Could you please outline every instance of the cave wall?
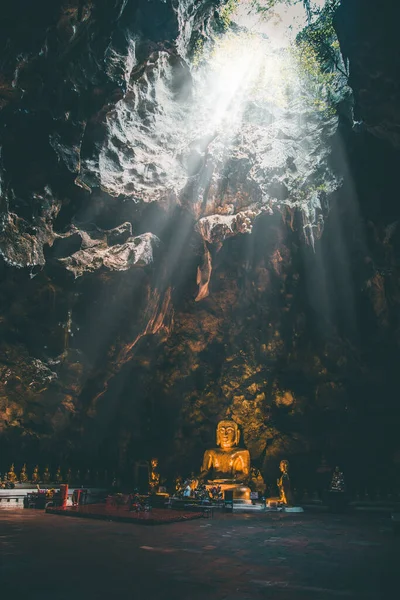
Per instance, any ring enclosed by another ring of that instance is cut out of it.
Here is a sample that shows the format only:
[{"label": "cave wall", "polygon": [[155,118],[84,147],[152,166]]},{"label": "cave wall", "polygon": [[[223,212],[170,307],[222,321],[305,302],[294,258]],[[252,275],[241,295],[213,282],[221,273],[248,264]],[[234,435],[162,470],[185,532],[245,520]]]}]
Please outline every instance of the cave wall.
[{"label": "cave wall", "polygon": [[[152,72],[161,53],[190,84],[184,53],[214,18],[215,3],[173,5],[169,2],[71,2],[13,3],[0,26],[3,40],[0,97],[1,156],[0,309],[0,439],[1,471],[12,461],[115,470],[129,479],[134,459],[161,456],[161,470],[169,476],[197,469],[204,449],[214,444],[216,421],[228,415],[238,422],[254,463],[272,480],[279,459],[288,456],[306,481],[322,455],[345,466],[361,482],[373,474],[384,479],[399,458],[397,434],[400,419],[396,398],[400,334],[398,318],[400,230],[397,225],[398,118],[396,68],[398,45],[394,29],[386,29],[380,17],[396,22],[390,4],[344,0],[335,23],[344,56],[349,61],[356,125],[343,113],[332,141],[331,166],[344,174],[344,185],[332,194],[323,232],[313,247],[305,242],[303,214],[284,205],[275,212],[254,210],[247,200],[238,202],[235,220],[202,222],[195,203],[156,193],[163,189],[162,165],[155,166],[151,192],[138,185],[132,190],[111,150],[119,145],[107,121],[119,102],[129,103],[129,82]],[[111,189],[103,177],[109,161],[121,187]],[[242,196],[251,198],[252,190],[239,189]],[[131,176],[138,182],[142,174],[136,170]],[[210,211],[220,215],[213,200]]]}]

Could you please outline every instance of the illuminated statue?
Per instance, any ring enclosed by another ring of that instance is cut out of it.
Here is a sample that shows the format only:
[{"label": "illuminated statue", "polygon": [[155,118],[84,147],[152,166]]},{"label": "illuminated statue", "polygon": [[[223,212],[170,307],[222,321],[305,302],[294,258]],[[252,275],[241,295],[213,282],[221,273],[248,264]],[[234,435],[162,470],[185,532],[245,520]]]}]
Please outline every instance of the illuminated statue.
[{"label": "illuminated statue", "polygon": [[281,477],[277,480],[277,484],[279,489],[280,495],[280,502],[286,506],[293,506],[293,498],[291,490],[290,480],[288,470],[289,472],[289,462],[286,460],[282,460],[280,463],[280,469],[282,473]]},{"label": "illuminated statue", "polygon": [[40,479],[39,470],[38,465],[36,465],[33,472],[32,479],[32,483],[36,484],[39,483]]},{"label": "illuminated statue", "polygon": [[8,480],[10,483],[14,483],[17,481],[17,477],[14,470],[14,463],[13,463],[10,468],[9,472],[8,473]]},{"label": "illuminated statue", "polygon": [[44,483],[48,483],[50,480],[50,474],[48,466],[46,466],[43,475],[43,479]]},{"label": "illuminated statue", "polygon": [[66,476],[66,478],[65,478],[67,483],[70,484],[72,480],[72,473],[71,468],[68,468]]},{"label": "illuminated statue", "polygon": [[203,478],[207,478],[212,481],[221,483],[228,482],[244,483],[248,480],[250,472],[250,455],[248,450],[238,448],[240,433],[238,426],[234,421],[226,420],[218,422],[216,440],[219,447],[205,451],[201,472]]},{"label": "illuminated statue", "polygon": [[175,495],[179,496],[182,495],[184,487],[183,486],[183,481],[181,476],[177,476],[175,480]]},{"label": "illuminated statue", "polygon": [[252,467],[250,472],[251,476],[251,484],[253,487],[254,491],[258,492],[259,494],[263,495],[265,492],[266,485],[265,484],[264,479],[259,469]]},{"label": "illuminated statue", "polygon": [[250,474],[250,455],[248,450],[244,449],[238,448],[240,433],[238,426],[234,421],[228,420],[223,420],[218,423],[216,436],[217,448],[211,449],[205,451],[201,471],[201,480],[207,480],[210,488],[210,486],[220,485],[222,492],[229,491],[233,491],[234,498],[242,500],[249,501],[250,495],[250,488],[246,487]]},{"label": "illuminated statue", "polygon": [[191,472],[190,479],[189,477],[189,482],[193,495],[199,484],[199,480],[194,473],[195,472]]},{"label": "illuminated statue", "polygon": [[151,466],[149,476],[149,485],[151,493],[155,493],[159,490],[158,489],[160,481],[160,475],[157,470],[158,466],[158,459],[156,458],[152,458],[151,461]]},{"label": "illuminated statue", "polygon": [[25,463],[22,468],[20,473],[20,477],[19,478],[21,483],[26,483],[28,479],[27,472],[27,468]]}]

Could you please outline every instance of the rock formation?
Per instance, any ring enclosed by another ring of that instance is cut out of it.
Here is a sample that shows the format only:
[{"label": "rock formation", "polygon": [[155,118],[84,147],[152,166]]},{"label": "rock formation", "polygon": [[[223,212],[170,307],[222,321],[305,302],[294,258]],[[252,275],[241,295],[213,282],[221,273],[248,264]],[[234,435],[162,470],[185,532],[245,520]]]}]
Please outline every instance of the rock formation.
[{"label": "rock formation", "polygon": [[334,20],[355,101],[353,123],[348,90],[338,104],[338,114],[314,109],[304,88],[302,103],[291,90],[284,108],[256,94],[246,100],[238,125],[208,127],[211,113],[227,84],[215,88],[205,69],[195,69],[194,49],[203,43],[217,57],[219,38],[211,36],[221,25],[219,2],[182,0],[51,1],[34,4],[13,0],[1,22],[0,123],[1,132],[0,207],[0,451],[4,462],[48,462],[50,454],[63,469],[70,460],[82,469],[104,465],[129,477],[134,459],[161,456],[161,469],[170,474],[192,470],[212,441],[216,423],[227,416],[238,422],[253,463],[267,474],[274,471],[283,455],[295,466],[311,468],[323,452],[350,468],[360,459],[378,469],[381,460],[391,460],[398,448],[397,370],[400,336],[398,317],[400,231],[396,199],[399,150],[397,34],[382,22],[396,23],[394,2],[344,0]]}]

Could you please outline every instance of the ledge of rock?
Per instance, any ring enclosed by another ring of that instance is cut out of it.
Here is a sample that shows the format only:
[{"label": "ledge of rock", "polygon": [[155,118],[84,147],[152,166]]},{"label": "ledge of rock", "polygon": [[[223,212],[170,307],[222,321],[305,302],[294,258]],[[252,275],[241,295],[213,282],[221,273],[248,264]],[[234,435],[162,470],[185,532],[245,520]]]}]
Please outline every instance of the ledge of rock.
[{"label": "ledge of rock", "polygon": [[[154,261],[154,251],[160,244],[158,237],[150,233],[146,233],[135,237],[129,237],[125,243],[108,246],[106,239],[94,241],[87,233],[85,237],[86,243],[84,247],[68,257],[58,259],[60,263],[77,277],[81,276],[86,273],[92,273],[102,268],[112,271],[125,271],[133,267],[145,267],[151,265]],[[109,234],[108,239],[113,240],[113,234]],[[95,242],[89,246],[88,242]],[[113,230],[116,236],[118,234]]]}]

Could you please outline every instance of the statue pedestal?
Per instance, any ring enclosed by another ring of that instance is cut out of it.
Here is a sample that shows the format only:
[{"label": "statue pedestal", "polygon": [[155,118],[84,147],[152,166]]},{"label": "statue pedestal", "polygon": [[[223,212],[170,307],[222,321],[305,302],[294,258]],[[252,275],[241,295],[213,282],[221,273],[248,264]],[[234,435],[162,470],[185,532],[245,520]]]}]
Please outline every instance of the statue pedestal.
[{"label": "statue pedestal", "polygon": [[272,509],[277,510],[279,507],[280,509],[280,498],[278,497],[271,497],[266,499],[266,508],[268,509]]},{"label": "statue pedestal", "polygon": [[233,491],[233,499],[234,503],[251,504],[250,495],[250,488],[243,484],[231,482],[221,482],[217,481],[209,482],[206,485],[206,489],[209,490],[214,487],[220,487],[223,494],[227,491]]}]

